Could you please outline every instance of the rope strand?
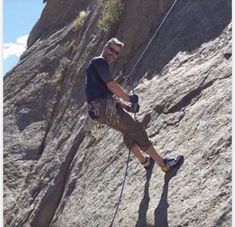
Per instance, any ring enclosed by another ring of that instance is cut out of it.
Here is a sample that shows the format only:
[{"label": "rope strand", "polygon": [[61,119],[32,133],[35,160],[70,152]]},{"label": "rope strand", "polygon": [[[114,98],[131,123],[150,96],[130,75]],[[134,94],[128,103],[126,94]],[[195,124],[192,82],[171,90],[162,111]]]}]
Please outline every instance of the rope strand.
[{"label": "rope strand", "polygon": [[158,27],[156,31],[145,48],[142,52],[140,56],[133,67],[132,68],[132,69],[128,75],[127,77],[130,79],[131,74],[133,73],[136,67],[144,55],[146,51],[154,39],[155,37],[158,33],[163,24],[167,18],[169,14],[170,14],[178,0],[175,0],[173,4],[167,13]]},{"label": "rope strand", "polygon": [[[170,8],[169,10],[158,27],[156,31],[150,40],[145,48],[142,52],[140,56],[130,72],[126,78],[126,82],[128,79],[131,80],[131,75],[134,71],[136,67],[144,55],[146,51],[155,37],[158,33],[163,24],[167,18],[168,16],[171,12],[176,4],[178,0],[175,0],[173,4]],[[130,156],[131,150],[129,150],[128,156],[126,164],[126,168],[124,177],[120,194],[119,199],[115,212],[114,216],[111,223],[109,227],[112,227],[116,217],[122,197],[124,189],[124,187],[128,171],[128,168]],[[133,94],[135,94],[134,91],[134,86],[132,82],[132,89],[131,89]],[[136,114],[134,114],[134,118],[136,118]],[[133,78],[132,79],[133,81]]]},{"label": "rope strand", "polygon": [[121,192],[119,197],[119,201],[118,201],[114,216],[110,225],[110,227],[112,227],[118,211],[120,203],[121,203],[122,195],[123,195],[124,187],[128,171],[129,160],[130,158],[130,153],[131,151],[129,150],[128,156],[126,164],[126,168],[124,177],[122,185]]}]

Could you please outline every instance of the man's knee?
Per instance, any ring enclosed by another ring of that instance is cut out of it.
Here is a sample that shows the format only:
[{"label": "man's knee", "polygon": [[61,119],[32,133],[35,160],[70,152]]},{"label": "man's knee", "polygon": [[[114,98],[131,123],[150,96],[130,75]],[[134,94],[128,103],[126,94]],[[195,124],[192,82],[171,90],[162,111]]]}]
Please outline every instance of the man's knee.
[{"label": "man's knee", "polygon": [[151,141],[150,141],[142,146],[140,146],[142,151],[146,152],[152,145]]},{"label": "man's knee", "polygon": [[128,149],[132,149],[135,145],[138,145],[143,152],[144,150],[144,152],[149,149],[150,146],[152,146],[152,142],[149,140],[147,136],[139,137],[138,140],[137,140],[133,138],[129,135],[126,132],[123,136],[123,139],[125,144]]},{"label": "man's knee", "polygon": [[133,139],[126,133],[124,133],[123,138],[123,140],[127,148],[130,150],[135,146],[135,143]]}]

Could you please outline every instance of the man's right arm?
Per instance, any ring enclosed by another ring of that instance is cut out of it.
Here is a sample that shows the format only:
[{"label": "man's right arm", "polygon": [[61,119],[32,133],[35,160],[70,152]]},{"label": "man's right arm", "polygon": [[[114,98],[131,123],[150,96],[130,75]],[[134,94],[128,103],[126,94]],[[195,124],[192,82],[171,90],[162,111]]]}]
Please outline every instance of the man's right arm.
[{"label": "man's right arm", "polygon": [[128,94],[125,91],[118,83],[114,81],[111,81],[106,84],[109,90],[115,94],[116,96],[121,98],[125,101],[130,102],[130,98]]},{"label": "man's right arm", "polygon": [[129,96],[125,91],[118,83],[114,81],[109,70],[108,64],[102,58],[98,58],[94,64],[94,65],[101,78],[105,83],[108,89],[114,94],[118,97],[122,98],[125,101],[133,103],[138,103],[138,96],[134,95]]}]

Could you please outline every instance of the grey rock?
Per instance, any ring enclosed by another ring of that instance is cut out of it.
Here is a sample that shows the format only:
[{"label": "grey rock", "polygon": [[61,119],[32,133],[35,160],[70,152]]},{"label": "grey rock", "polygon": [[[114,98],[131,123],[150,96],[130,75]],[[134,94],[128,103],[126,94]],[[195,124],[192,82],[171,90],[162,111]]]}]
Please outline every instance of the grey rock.
[{"label": "grey rock", "polygon": [[[173,1],[126,1],[120,20],[111,33],[103,34],[97,27],[102,1],[58,1],[64,4],[49,0],[40,19],[31,32],[28,49],[24,52],[19,63],[4,78],[4,225],[9,227],[28,226],[36,227],[109,226],[113,222],[113,226],[127,227],[208,226],[231,226],[231,175],[232,111],[231,28],[231,0],[217,0],[179,1],[131,77],[136,92],[140,97],[141,108],[137,118],[143,122],[152,141],[158,152],[164,157],[183,153],[184,159],[179,168],[166,175],[155,165],[150,171],[146,172],[134,156],[130,157],[127,177],[121,201],[119,201],[128,155],[120,134],[107,127],[93,129],[91,133],[85,133],[83,125],[86,108],[84,92],[84,71],[89,60],[99,53],[105,41],[114,34],[125,42],[126,46],[118,61],[112,68],[116,79],[123,83],[123,76],[128,74],[148,42]],[[81,9],[89,11],[85,22],[76,32],[73,28],[73,20]],[[54,11],[49,15],[52,6]],[[129,90],[128,84],[123,84]],[[69,14],[72,6],[74,10]]]}]

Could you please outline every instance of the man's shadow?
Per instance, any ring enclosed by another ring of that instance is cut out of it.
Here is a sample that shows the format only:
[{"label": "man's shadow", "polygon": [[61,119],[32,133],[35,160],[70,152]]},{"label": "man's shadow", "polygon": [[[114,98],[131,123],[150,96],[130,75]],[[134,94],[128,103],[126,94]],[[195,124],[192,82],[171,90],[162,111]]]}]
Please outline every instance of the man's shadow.
[{"label": "man's shadow", "polygon": [[168,199],[168,195],[169,183],[172,178],[177,175],[177,173],[180,168],[183,165],[184,159],[183,155],[178,165],[171,170],[170,172],[165,174],[164,183],[160,201],[154,213],[155,215],[155,222],[154,226],[157,227],[168,227],[168,209],[169,205],[167,199]]},{"label": "man's shadow", "polygon": [[144,196],[140,204],[139,209],[139,215],[138,220],[135,226],[136,227],[168,227],[168,217],[167,212],[169,205],[167,200],[168,194],[169,183],[172,178],[177,175],[177,173],[181,166],[182,166],[184,162],[184,158],[183,155],[179,163],[175,168],[174,166],[170,172],[165,174],[164,181],[163,190],[162,192],[160,201],[154,213],[155,217],[155,221],[153,225],[147,223],[147,217],[146,215],[148,210],[150,198],[149,193],[149,184],[151,177],[154,164],[151,167],[146,173],[146,180],[144,192]]},{"label": "man's shadow", "polygon": [[139,210],[139,215],[138,220],[135,226],[136,227],[142,227],[147,226],[146,221],[146,215],[148,210],[150,198],[149,193],[149,185],[152,173],[152,172],[154,165],[154,161],[151,159],[150,158],[152,166],[146,171],[146,181],[144,191],[144,196],[140,203]]}]

